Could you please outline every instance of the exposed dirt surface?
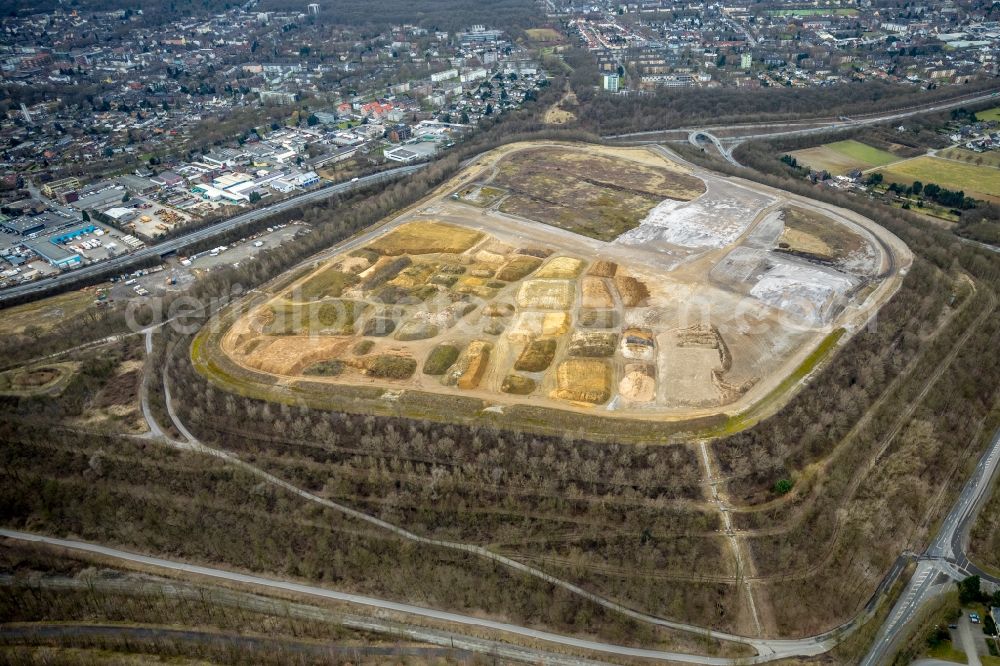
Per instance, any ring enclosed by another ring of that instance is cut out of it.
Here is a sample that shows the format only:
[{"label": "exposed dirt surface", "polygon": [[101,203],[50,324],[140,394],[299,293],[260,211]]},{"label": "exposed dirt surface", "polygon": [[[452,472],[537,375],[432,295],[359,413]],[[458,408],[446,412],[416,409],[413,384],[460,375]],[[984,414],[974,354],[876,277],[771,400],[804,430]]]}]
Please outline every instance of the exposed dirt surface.
[{"label": "exposed dirt surface", "polygon": [[586,153],[563,149],[521,150],[500,163],[496,181],[512,193],[500,206],[500,210],[607,241],[636,226],[663,199],[688,201],[705,192],[704,184],[698,179],[680,170],[670,170],[664,165],[658,168],[615,155]]},{"label": "exposed dirt surface", "polygon": [[[296,385],[308,374],[310,387],[338,384],[461,396],[493,404],[535,405],[634,418],[676,420],[742,412],[777,388],[832,331],[864,322],[895,288],[896,272],[909,263],[909,254],[898,240],[861,217],[767,188],[717,176],[672,162],[654,150],[573,145],[515,144],[490,153],[417,206],[331,253],[272,294],[256,298],[221,338],[221,351],[242,368],[260,373],[261,384]],[[605,231],[614,227],[604,215],[627,215],[631,231],[594,235],[590,224]],[[573,224],[556,221],[571,209]]]}]

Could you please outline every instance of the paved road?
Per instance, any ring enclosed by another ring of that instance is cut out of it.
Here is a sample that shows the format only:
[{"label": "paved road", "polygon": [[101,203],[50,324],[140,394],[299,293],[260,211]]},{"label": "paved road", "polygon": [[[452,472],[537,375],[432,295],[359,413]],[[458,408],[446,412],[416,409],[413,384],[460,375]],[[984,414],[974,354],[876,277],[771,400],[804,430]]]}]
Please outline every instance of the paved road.
[{"label": "paved road", "polygon": [[98,638],[113,641],[134,641],[186,643],[229,650],[234,649],[245,655],[247,651],[277,651],[310,657],[322,657],[358,660],[365,657],[396,657],[451,658],[457,661],[464,661],[470,656],[468,651],[438,647],[385,645],[379,646],[352,645],[348,646],[273,637],[246,636],[234,633],[157,627],[117,625],[33,623],[0,626],[0,641],[6,645],[48,643],[52,641],[67,641]]},{"label": "paved road", "polygon": [[[697,127],[688,127],[660,130],[655,130],[603,136],[604,139],[624,139],[662,134],[668,132],[678,132],[687,134],[694,131],[723,129],[732,130],[747,129],[746,137],[753,136],[751,132],[765,127],[790,128],[805,124],[812,126],[818,123],[828,123],[825,127],[809,129],[815,132],[828,131],[831,126],[845,128],[862,124],[874,124],[921,114],[934,112],[989,100],[998,95],[997,90],[967,97],[963,97],[929,105],[920,105],[878,114],[859,114],[847,121],[817,119],[796,121],[752,123],[727,125],[708,125]],[[781,132],[769,134],[760,134],[755,136],[778,136]],[[796,131],[808,131],[800,128]]]},{"label": "paved road", "polygon": [[944,521],[938,534],[922,555],[912,578],[880,630],[862,666],[877,666],[887,661],[907,627],[919,616],[921,609],[940,595],[953,588],[954,582],[972,574],[978,574],[989,584],[1000,585],[1000,580],[980,570],[969,561],[965,551],[970,526],[989,495],[988,491],[1000,467],[1000,430],[998,430]]},{"label": "paved road", "polygon": [[0,291],[0,304],[18,297],[40,294],[57,287],[76,283],[96,276],[118,272],[144,261],[154,259],[196,243],[204,241],[287,210],[375,184],[409,175],[425,167],[425,163],[395,168],[376,174],[360,178],[356,181],[325,186],[276,203],[266,207],[246,212],[218,223],[110,260],[95,263],[52,277],[13,287]]},{"label": "paved road", "polygon": [[738,167],[743,166],[732,156],[732,151],[735,147],[735,144],[726,149],[720,139],[713,134],[706,130],[690,132],[688,140],[691,145],[701,148],[700,137],[704,137],[711,141],[721,156],[733,165]]},{"label": "paved road", "polygon": [[[403,623],[394,615],[377,612],[372,614],[352,613],[323,606],[292,602],[285,599],[239,591],[226,587],[184,583],[171,579],[125,576],[112,578],[70,577],[48,575],[28,581],[30,588],[100,592],[121,596],[158,599],[179,599],[263,614],[342,626],[367,633],[387,635],[393,641],[410,641],[471,653],[484,654],[495,660],[543,664],[550,666],[603,666],[606,662],[541,650],[537,647],[523,647],[478,635],[452,632],[418,623]],[[0,574],[0,586],[24,586],[25,581],[8,574]]]},{"label": "paved road", "polygon": [[[566,636],[491,620],[359,595],[344,593],[313,586],[147,556],[80,541],[54,538],[0,528],[0,537],[36,543],[42,543],[66,549],[173,571],[290,592],[413,615],[425,618],[500,632],[574,648],[631,657],[720,666],[731,666],[736,662],[731,659],[623,646]],[[758,663],[769,659],[752,658],[737,663]]]},{"label": "paved road", "polygon": [[[742,125],[687,128],[676,130],[663,130],[604,136],[603,139],[625,139],[662,134],[666,132],[688,132],[688,142],[700,148],[697,138],[703,136],[713,143],[724,158],[735,166],[742,166],[733,156],[733,152],[737,146],[749,140],[816,134],[853,129],[858,127],[890,122],[922,114],[937,112],[964,105],[993,99],[996,93],[993,92],[926,106],[915,107],[871,116],[832,121],[816,126],[816,122],[809,123],[809,127],[800,127],[801,122],[752,124]],[[745,128],[746,133],[728,137],[718,138],[713,134],[712,130],[724,129],[729,131]],[[778,131],[761,133],[760,129],[777,126]],[[654,139],[647,141],[640,140],[636,143],[658,143],[663,139]]]},{"label": "paved road", "polygon": [[981,625],[972,625],[967,614],[963,614],[958,623],[958,631],[962,649],[966,655],[968,666],[981,666],[981,661],[977,650],[976,641],[973,635],[973,631],[979,631],[981,636]]}]

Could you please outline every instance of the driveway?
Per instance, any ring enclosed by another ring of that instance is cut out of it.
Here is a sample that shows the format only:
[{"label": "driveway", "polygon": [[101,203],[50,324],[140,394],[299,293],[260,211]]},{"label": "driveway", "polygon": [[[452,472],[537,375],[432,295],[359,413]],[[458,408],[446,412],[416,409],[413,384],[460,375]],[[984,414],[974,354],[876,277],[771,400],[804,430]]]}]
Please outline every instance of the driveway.
[{"label": "driveway", "polygon": [[976,634],[982,635],[982,630],[981,625],[975,625],[970,622],[968,612],[964,610],[962,616],[957,622],[958,626],[958,632],[961,648],[966,654],[969,666],[981,666],[981,661],[979,658]]}]

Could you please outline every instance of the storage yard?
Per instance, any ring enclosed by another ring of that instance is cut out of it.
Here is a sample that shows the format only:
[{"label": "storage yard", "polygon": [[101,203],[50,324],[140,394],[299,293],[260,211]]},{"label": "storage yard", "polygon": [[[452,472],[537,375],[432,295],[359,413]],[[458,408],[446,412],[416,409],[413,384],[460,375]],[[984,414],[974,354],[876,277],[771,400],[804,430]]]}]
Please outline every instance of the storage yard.
[{"label": "storage yard", "polygon": [[[294,273],[297,277],[250,301],[218,341],[224,356],[265,386],[382,386],[393,401],[402,393],[460,395],[478,398],[488,405],[521,404],[607,415],[674,420],[745,411],[783,382],[831,332],[860,327],[895,289],[898,270],[909,265],[909,253],[895,237],[857,216],[767,188],[699,171],[647,149],[615,149],[573,144],[516,144],[492,152],[415,207]],[[563,223],[571,193],[593,198],[592,187],[620,193],[616,205],[603,209],[580,207],[579,225]],[[548,203],[526,193],[540,174],[567,168],[566,187],[550,193]],[[592,232],[603,214],[618,221],[627,213],[636,218],[623,232],[605,240]],[[584,179],[580,166],[590,158],[600,167]]]}]

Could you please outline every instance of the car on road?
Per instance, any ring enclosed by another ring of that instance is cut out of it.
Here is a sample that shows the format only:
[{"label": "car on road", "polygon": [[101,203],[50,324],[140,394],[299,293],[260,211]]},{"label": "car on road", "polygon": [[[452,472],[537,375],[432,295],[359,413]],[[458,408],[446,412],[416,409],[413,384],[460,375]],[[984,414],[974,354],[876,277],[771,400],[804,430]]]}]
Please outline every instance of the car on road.
[{"label": "car on road", "polygon": [[978,613],[970,613],[969,615],[970,621],[974,624],[979,624],[980,622],[980,617]]}]

